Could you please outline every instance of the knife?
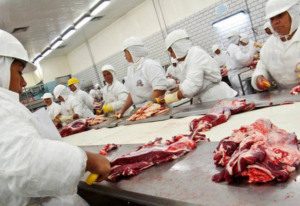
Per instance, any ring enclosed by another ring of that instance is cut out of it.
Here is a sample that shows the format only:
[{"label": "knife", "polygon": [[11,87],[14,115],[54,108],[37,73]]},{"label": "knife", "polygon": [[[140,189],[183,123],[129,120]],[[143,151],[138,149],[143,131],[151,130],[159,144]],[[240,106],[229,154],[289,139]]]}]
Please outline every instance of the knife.
[{"label": "knife", "polygon": [[160,99],[158,97],[156,98],[142,96],[136,95],[138,98],[144,99],[148,101],[150,101],[156,103],[160,103]]}]

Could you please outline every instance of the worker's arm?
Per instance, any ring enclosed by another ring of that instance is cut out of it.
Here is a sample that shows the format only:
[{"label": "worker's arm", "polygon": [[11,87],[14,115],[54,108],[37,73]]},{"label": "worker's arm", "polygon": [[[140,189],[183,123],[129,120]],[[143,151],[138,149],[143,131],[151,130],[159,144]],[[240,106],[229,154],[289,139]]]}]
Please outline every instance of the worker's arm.
[{"label": "worker's arm", "polygon": [[152,94],[152,98],[155,98],[165,94],[166,90],[154,90]]},{"label": "worker's arm", "polygon": [[115,117],[116,116],[122,117],[123,115],[129,107],[133,104],[133,100],[132,99],[131,94],[128,94],[127,98],[122,108],[120,108],[122,109],[118,111],[115,113]]},{"label": "worker's arm", "polygon": [[102,155],[94,153],[88,152],[86,152],[87,158],[86,171],[88,171],[94,174],[98,174],[99,176],[100,177],[96,180],[99,182],[106,179],[107,178],[109,174],[111,169],[110,162]]}]

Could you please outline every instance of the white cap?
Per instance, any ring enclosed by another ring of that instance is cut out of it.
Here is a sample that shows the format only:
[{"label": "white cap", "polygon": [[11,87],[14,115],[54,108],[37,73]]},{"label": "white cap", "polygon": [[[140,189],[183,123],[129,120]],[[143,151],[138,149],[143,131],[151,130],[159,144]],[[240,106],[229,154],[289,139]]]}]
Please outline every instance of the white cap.
[{"label": "white cap", "polygon": [[54,89],[53,93],[55,97],[56,98],[57,98],[61,95],[62,91],[67,87],[65,86],[60,84],[58,85],[54,88]]},{"label": "white cap", "polygon": [[239,36],[240,34],[237,30],[233,30],[229,32],[226,37],[229,38],[235,36]]},{"label": "white cap", "polygon": [[268,28],[272,29],[271,28],[271,25],[269,21],[268,21],[264,24],[263,28],[264,30]]},{"label": "white cap", "polygon": [[240,39],[241,42],[245,43],[249,43],[249,36],[246,34],[241,34]]},{"label": "white cap", "polygon": [[0,56],[10,57],[13,58],[22,60],[26,62],[28,62],[27,63],[23,71],[23,73],[26,73],[31,72],[36,70],[36,66],[30,62],[28,56],[27,52],[23,46],[18,39],[17,40],[14,36],[7,32],[2,30],[0,30]]},{"label": "white cap", "polygon": [[51,98],[52,100],[53,97],[51,93],[46,93],[40,98],[44,99],[48,99]]},{"label": "white cap", "polygon": [[172,32],[168,34],[165,40],[165,47],[167,51],[170,47],[171,47],[173,43],[181,39],[189,38],[189,36],[185,30],[180,29],[178,30],[172,31]]},{"label": "white cap", "polygon": [[102,72],[107,71],[111,72],[115,72],[115,70],[113,66],[108,64],[106,65],[104,65],[101,70]]},{"label": "white cap", "polygon": [[269,0],[266,5],[265,11],[266,15],[265,19],[269,19],[277,15],[289,10],[290,8],[300,2],[298,1],[300,0]]},{"label": "white cap", "polygon": [[122,43],[122,47],[123,51],[127,49],[132,46],[144,46],[144,44],[142,40],[139,37],[133,36],[128,38]]},{"label": "white cap", "polygon": [[216,50],[221,49],[218,47],[220,46],[216,44],[212,46],[212,51],[214,54]]}]

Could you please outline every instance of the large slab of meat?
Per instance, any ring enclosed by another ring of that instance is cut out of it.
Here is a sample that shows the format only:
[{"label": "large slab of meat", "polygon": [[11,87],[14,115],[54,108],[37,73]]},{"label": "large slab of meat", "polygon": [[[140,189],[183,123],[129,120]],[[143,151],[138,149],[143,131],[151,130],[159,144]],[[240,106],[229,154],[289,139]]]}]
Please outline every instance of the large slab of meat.
[{"label": "large slab of meat", "polygon": [[169,108],[163,106],[163,105],[156,103],[150,102],[148,102],[144,105],[129,118],[128,117],[127,121],[135,121],[145,119],[150,117],[153,116],[169,111]]},{"label": "large slab of meat", "polygon": [[103,148],[100,150],[99,154],[103,155],[107,155],[107,153],[113,150],[118,149],[118,145],[117,145],[113,143],[112,144],[108,144]]},{"label": "large slab of meat", "polygon": [[96,116],[86,118],[87,125],[89,126],[93,126],[104,122],[108,120],[108,118],[106,117],[103,116],[105,115],[94,115]]},{"label": "large slab of meat", "polygon": [[111,162],[112,169],[108,178],[108,180],[112,181],[116,181],[122,177],[126,177],[136,175],[142,171],[154,165],[156,165],[176,159],[185,154],[189,152],[196,147],[196,142],[203,141],[207,141],[204,135],[196,135],[193,140],[189,135],[179,135],[172,138],[174,139],[162,143],[162,138],[156,138],[156,140],[139,147],[134,151],[124,155],[118,158]]},{"label": "large slab of meat", "polygon": [[283,182],[287,180],[291,172],[293,172],[297,167],[300,161],[300,155],[297,138],[294,133],[289,133],[284,130],[277,127],[267,119],[259,119],[249,126],[243,126],[239,129],[233,131],[232,135],[221,140],[215,151],[214,161],[217,166],[223,166],[224,168],[220,173],[213,176],[212,180],[216,182],[220,182],[225,180],[230,183],[240,177],[246,178],[249,183],[260,182],[264,183],[270,181],[275,180],[279,182]]},{"label": "large slab of meat", "polygon": [[190,130],[192,133],[192,137],[202,131],[207,131],[211,129],[212,127],[223,123],[227,121],[231,115],[242,112],[249,111],[255,108],[255,103],[248,103],[243,99],[238,99],[236,100],[221,100],[216,103],[212,109],[210,109],[206,115],[200,118],[192,120],[190,124]]},{"label": "large slab of meat", "polygon": [[84,119],[79,119],[77,120],[76,120],[69,124],[65,126],[60,130],[59,131],[60,135],[63,137],[64,137],[77,133],[85,131],[87,127],[86,122],[86,120]]}]

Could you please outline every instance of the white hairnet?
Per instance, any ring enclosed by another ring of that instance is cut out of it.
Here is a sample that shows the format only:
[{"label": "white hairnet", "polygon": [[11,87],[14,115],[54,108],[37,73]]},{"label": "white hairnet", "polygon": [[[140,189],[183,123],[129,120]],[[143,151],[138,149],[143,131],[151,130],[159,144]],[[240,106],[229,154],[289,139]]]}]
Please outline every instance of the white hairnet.
[{"label": "white hairnet", "polygon": [[249,36],[246,34],[242,34],[240,38],[240,41],[247,44],[248,42],[249,44]]},{"label": "white hairnet", "polygon": [[174,42],[171,46],[172,49],[175,54],[176,58],[176,59],[181,58],[186,56],[188,51],[192,46],[192,42],[188,39],[187,38],[185,39],[181,39]]},{"label": "white hairnet", "polygon": [[94,88],[97,89],[98,89],[99,86],[100,88],[100,84],[96,83],[98,84],[95,84]]},{"label": "white hairnet", "polygon": [[54,93],[55,98],[58,98],[60,95],[65,101],[67,98],[69,94],[70,96],[70,92],[69,88],[63,85],[60,84],[58,85],[54,88],[53,94]]},{"label": "white hairnet", "polygon": [[188,39],[189,37],[189,36],[185,30],[183,29],[177,29],[179,30],[175,30],[168,34],[165,40],[165,47],[167,51],[170,47],[171,47],[173,43],[181,39]]},{"label": "white hairnet", "polygon": [[40,98],[44,99],[48,99],[48,98],[52,99],[53,97],[51,93],[46,93]]},{"label": "white hairnet", "polygon": [[289,14],[292,20],[291,26],[289,34],[290,35],[299,27],[300,19],[300,10],[299,3],[293,6],[287,11]]},{"label": "white hairnet", "polygon": [[228,40],[230,43],[235,44],[237,45],[239,41],[240,37],[238,36],[231,36],[233,37],[229,37]]},{"label": "white hairnet", "polygon": [[0,56],[0,73],[1,71],[0,80],[0,87],[1,87],[5,89],[9,89],[10,84],[11,70],[11,65],[14,60],[13,58],[8,57]]},{"label": "white hairnet", "polygon": [[101,72],[107,71],[111,73],[113,77],[113,80],[112,85],[115,79],[116,73],[114,67],[111,65],[104,65],[101,70],[103,71]]},{"label": "white hairnet", "polygon": [[216,50],[220,49],[219,45],[216,44],[212,46],[212,51],[214,54]]},{"label": "white hairnet", "polygon": [[80,89],[80,85],[81,84],[77,83],[72,84],[76,87],[76,91],[78,89]]},{"label": "white hairnet", "polygon": [[70,95],[70,91],[68,87],[66,87],[61,91],[60,96],[66,101],[68,96]]},{"label": "white hairnet", "polygon": [[176,59],[172,57],[171,58],[171,62],[172,64],[177,63],[178,63],[177,59]]},{"label": "white hairnet", "polygon": [[148,55],[148,51],[147,48],[143,47],[145,46],[135,45],[137,46],[132,46],[128,48],[127,49],[131,55],[132,58],[134,63],[138,62],[139,61],[141,57],[146,57]]},{"label": "white hairnet", "polygon": [[267,29],[267,28],[271,29],[271,26],[270,21],[268,21],[264,24],[263,29]]},{"label": "white hairnet", "polygon": [[239,36],[240,34],[237,30],[233,30],[229,32],[228,31],[227,38],[228,38],[236,36]]},{"label": "white hairnet", "polygon": [[92,96],[94,98],[95,98],[97,94],[95,90],[93,89],[91,89],[89,93],[91,97]]}]

